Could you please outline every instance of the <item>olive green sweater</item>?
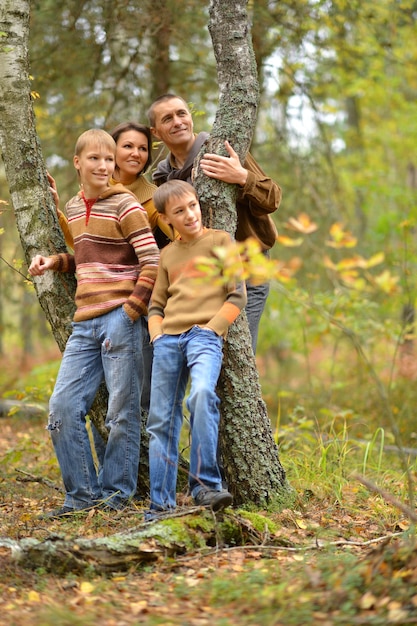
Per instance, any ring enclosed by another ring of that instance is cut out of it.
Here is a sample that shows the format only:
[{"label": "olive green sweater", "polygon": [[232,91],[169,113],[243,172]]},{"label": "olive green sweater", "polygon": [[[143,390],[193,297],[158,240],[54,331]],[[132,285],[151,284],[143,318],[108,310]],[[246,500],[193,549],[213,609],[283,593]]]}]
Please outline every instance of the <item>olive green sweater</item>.
[{"label": "olive green sweater", "polygon": [[229,327],[246,304],[246,292],[244,282],[236,282],[224,285],[204,276],[204,272],[198,268],[202,259],[215,258],[215,247],[231,247],[232,243],[230,236],[224,231],[205,228],[203,234],[191,242],[176,240],[162,250],[157,278],[149,309],[149,328],[151,340],[159,334],[181,334],[196,325],[210,328],[220,336],[225,337]]}]

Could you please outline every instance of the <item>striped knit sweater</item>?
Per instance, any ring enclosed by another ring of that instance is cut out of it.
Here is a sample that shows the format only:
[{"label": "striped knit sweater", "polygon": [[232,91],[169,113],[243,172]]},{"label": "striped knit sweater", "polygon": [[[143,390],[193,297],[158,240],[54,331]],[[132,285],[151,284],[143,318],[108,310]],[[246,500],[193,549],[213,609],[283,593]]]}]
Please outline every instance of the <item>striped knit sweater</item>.
[{"label": "striped knit sweater", "polygon": [[149,311],[149,328],[151,339],[160,334],[170,334],[177,335],[187,331],[195,325],[204,326],[212,329],[219,335],[225,337],[229,326],[235,320],[246,303],[246,292],[244,282],[220,286],[216,280],[205,278],[203,273],[198,269],[198,263],[203,258],[214,258],[214,247],[229,247],[231,243],[230,235],[224,231],[204,228],[204,234],[191,242],[176,240],[162,249],[158,273]]},{"label": "striped knit sweater", "polygon": [[74,254],[62,253],[54,256],[53,270],[63,272],[76,272],[77,278],[75,322],[82,321],[102,315],[122,305],[130,318],[134,321],[147,313],[147,307],[156,277],[159,258],[159,251],[149,226],[145,211],[129,191],[120,185],[110,188],[95,201],[87,218],[86,204],[80,194],[72,198],[66,205],[68,224],[74,243]]}]

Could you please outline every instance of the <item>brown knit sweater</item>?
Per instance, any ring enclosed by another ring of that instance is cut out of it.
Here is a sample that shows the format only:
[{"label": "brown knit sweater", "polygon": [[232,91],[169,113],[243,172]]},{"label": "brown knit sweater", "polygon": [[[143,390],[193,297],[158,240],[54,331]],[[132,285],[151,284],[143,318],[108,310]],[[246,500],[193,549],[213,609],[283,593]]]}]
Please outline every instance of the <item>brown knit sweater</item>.
[{"label": "brown knit sweater", "polygon": [[159,251],[149,225],[145,210],[138,203],[134,197],[121,186],[111,188],[98,198],[92,207],[88,222],[86,218],[86,206],[80,194],[72,198],[66,205],[68,225],[74,244],[74,255],[63,253],[54,256],[54,271],[77,272],[77,287],[75,299],[77,308],[74,317],[74,321],[81,321],[102,315],[113,309],[123,305],[126,312],[133,321],[147,313],[147,307],[156,277],[159,257]]}]

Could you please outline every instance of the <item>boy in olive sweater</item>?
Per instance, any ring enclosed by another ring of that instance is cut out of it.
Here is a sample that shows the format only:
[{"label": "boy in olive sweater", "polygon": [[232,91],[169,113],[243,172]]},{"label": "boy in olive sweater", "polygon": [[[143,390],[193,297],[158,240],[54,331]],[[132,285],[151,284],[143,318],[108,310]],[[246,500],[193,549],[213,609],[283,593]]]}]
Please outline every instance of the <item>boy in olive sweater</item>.
[{"label": "boy in olive sweater", "polygon": [[215,247],[230,247],[232,242],[228,232],[203,227],[199,202],[194,187],[182,180],[171,180],[159,187],[154,196],[154,204],[166,222],[179,233],[180,237],[162,250],[159,268],[149,310],[149,330],[154,349],[150,409],[148,417],[151,509],[144,516],[150,519],[175,508],[179,440],[183,417],[182,404],[189,376],[192,383],[186,405],[190,413],[191,442],[189,484],[191,495],[197,505],[208,506],[217,511],[231,504],[232,495],[223,489],[217,459],[217,450],[219,419],[219,399],[216,393],[216,387],[222,364],[222,347],[229,327],[246,304],[246,292],[244,282],[223,285],[213,281],[206,281],[198,267],[202,257],[211,258]]}]

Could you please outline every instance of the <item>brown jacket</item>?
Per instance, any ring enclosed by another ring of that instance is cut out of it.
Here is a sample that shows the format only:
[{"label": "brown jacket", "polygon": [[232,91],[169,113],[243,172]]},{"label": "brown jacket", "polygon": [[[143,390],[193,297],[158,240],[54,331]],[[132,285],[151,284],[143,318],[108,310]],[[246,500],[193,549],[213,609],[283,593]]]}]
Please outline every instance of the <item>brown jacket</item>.
[{"label": "brown jacket", "polygon": [[253,157],[248,153],[243,166],[248,170],[248,176],[245,185],[239,189],[236,206],[237,210],[237,222],[236,241],[243,241],[249,237],[253,237],[260,241],[263,250],[270,249],[275,243],[277,236],[276,226],[269,215],[279,208],[281,197],[281,189],[271,178],[267,177]]},{"label": "brown jacket", "polygon": [[[235,236],[237,241],[242,241],[252,236],[259,241],[263,250],[268,250],[274,245],[277,235],[277,231],[270,214],[279,208],[281,197],[281,188],[271,178],[267,177],[253,157],[248,153],[243,166],[248,170],[248,177],[245,185],[239,188],[236,206],[237,210],[237,230]],[[198,134],[188,157],[183,167],[179,169],[175,167],[175,161],[171,153],[162,161],[158,165],[152,176],[154,182],[158,186],[173,178],[184,180],[192,184],[192,172],[194,160],[204,142],[209,136],[205,131]]]}]

